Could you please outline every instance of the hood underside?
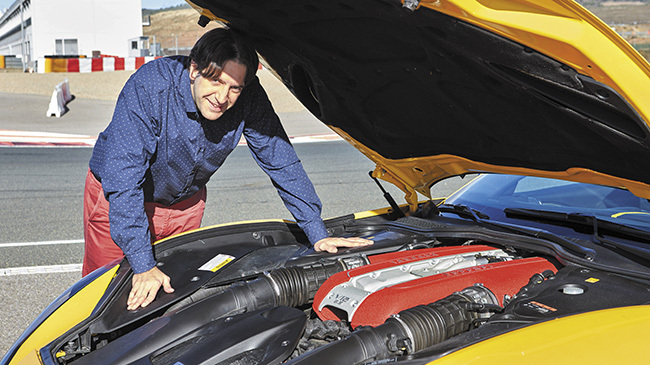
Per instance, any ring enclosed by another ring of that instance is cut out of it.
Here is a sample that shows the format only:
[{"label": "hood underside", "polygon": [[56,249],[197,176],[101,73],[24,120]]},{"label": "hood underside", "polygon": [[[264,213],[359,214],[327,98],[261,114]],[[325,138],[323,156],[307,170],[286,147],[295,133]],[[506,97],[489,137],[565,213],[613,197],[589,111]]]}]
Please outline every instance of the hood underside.
[{"label": "hood underside", "polygon": [[193,4],[202,14],[250,35],[266,64],[310,111],[379,165],[373,174],[392,182],[406,192],[409,203],[415,203],[416,191],[428,196],[432,184],[446,177],[474,172],[499,172],[542,176],[624,187],[641,196],[650,198],[650,170],[643,167],[650,159],[648,119],[650,115],[650,65],[606,25],[572,1],[519,1],[497,2],[471,1],[422,1],[412,10],[397,0],[317,1],[195,0]]}]

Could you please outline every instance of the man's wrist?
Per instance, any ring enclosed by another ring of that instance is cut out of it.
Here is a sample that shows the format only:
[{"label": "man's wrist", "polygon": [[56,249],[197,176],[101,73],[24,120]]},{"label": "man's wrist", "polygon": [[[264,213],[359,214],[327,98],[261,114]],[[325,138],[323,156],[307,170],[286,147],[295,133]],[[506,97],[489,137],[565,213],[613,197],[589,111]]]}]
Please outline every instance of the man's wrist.
[{"label": "man's wrist", "polygon": [[304,227],[303,230],[312,246],[313,246],[319,241],[330,236],[323,221],[321,220],[316,222],[312,222]]},{"label": "man's wrist", "polygon": [[138,274],[146,272],[150,270],[156,266],[156,262],[153,256],[153,252],[140,252],[127,256],[127,259],[134,273]]}]

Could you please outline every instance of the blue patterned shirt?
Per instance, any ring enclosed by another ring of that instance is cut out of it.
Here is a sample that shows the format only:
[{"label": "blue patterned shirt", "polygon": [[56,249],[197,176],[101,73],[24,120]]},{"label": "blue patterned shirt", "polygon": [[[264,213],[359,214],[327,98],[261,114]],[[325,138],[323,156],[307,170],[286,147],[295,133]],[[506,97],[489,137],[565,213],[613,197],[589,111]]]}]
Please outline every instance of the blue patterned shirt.
[{"label": "blue patterned shirt", "polygon": [[109,125],[98,137],[90,162],[90,169],[101,182],[106,197],[110,204],[109,219],[112,238],[125,254],[135,273],[147,271],[155,266],[144,202],[153,202],[170,205],[188,198],[204,186],[237,145],[243,134],[255,160],[270,178],[288,209],[313,244],[328,235],[320,215],[321,203],[296,154],[265,92],[257,79],[246,85],[236,103],[215,121],[204,120],[199,115],[192,97],[187,57],[178,56],[158,59],[147,63],[131,76],[119,95],[113,117]]}]

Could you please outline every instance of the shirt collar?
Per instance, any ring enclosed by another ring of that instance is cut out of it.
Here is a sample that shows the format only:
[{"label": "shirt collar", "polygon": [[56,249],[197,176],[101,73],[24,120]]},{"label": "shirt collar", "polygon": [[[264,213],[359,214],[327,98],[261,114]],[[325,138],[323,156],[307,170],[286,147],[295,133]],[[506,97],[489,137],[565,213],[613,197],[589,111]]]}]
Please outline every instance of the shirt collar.
[{"label": "shirt collar", "polygon": [[198,115],[196,105],[192,96],[191,86],[188,68],[184,68],[181,74],[180,81],[180,96],[182,97],[185,109],[189,117],[196,120]]}]

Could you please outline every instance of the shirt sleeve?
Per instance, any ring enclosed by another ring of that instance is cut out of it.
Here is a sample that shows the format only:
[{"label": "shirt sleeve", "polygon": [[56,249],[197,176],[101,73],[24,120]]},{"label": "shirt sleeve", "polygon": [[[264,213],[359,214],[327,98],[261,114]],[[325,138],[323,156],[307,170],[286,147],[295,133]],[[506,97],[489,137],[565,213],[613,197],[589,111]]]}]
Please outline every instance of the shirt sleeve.
[{"label": "shirt sleeve", "polygon": [[125,85],[118,98],[112,120],[106,130],[100,134],[93,156],[96,160],[103,189],[110,206],[109,217],[111,236],[115,243],[121,248],[135,273],[142,273],[154,267],[156,263],[152,250],[148,219],[144,207],[144,193],[142,187],[149,162],[156,149],[157,141],[155,130],[155,119],[152,115],[155,108],[150,94],[145,86],[135,78],[131,78]]},{"label": "shirt sleeve", "polygon": [[321,218],[322,205],[310,180],[307,175],[280,122],[279,118],[273,109],[268,97],[256,78],[253,83],[245,88],[252,94],[244,130],[244,134],[255,161],[270,178],[287,208],[306,235],[312,245],[318,241],[329,236],[324,223]]}]

